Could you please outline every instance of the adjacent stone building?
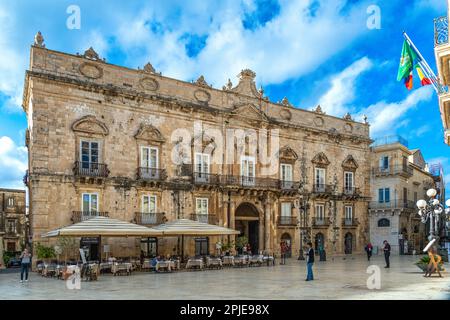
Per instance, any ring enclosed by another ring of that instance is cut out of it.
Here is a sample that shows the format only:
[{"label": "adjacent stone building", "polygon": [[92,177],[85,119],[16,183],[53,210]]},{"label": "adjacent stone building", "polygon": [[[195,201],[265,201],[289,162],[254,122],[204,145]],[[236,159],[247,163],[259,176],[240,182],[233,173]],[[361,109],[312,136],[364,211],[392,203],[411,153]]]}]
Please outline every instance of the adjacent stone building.
[{"label": "adjacent stone building", "polygon": [[24,247],[26,243],[26,194],[24,190],[6,189],[0,188],[0,256],[3,257],[3,251],[14,252],[21,251]]},{"label": "adjacent stone building", "polygon": [[442,181],[442,169],[438,175],[430,171],[419,149],[408,149],[408,141],[399,136],[389,136],[377,139],[372,146],[372,171],[371,175],[372,201],[369,206],[370,226],[370,239],[373,245],[381,249],[383,241],[387,240],[391,245],[393,254],[405,254],[410,253],[414,250],[419,253],[427,243],[427,236],[426,227],[421,221],[416,204],[418,199],[428,199],[425,192],[430,188],[435,188],[439,193],[438,197],[445,194],[445,188],[442,184],[437,186],[436,181]]},{"label": "adjacent stone building", "polygon": [[[28,118],[27,145],[29,152],[29,173],[30,217],[33,242],[50,243],[55,240],[41,239],[41,233],[97,215],[103,215],[150,226],[178,218],[190,218],[236,229],[246,236],[254,252],[265,250],[278,253],[281,239],[289,243],[293,255],[298,255],[301,241],[311,240],[331,253],[360,253],[369,237],[367,212],[370,193],[370,151],[369,124],[354,121],[349,114],[342,118],[325,115],[319,106],[315,111],[303,110],[292,106],[286,98],[279,103],[271,102],[255,84],[255,73],[247,69],[240,72],[237,86],[229,82],[221,89],[212,88],[203,77],[191,83],[162,76],[149,64],[137,70],[106,63],[91,47],[83,54],[74,55],[46,49],[40,34],[31,48],[30,68],[26,73],[23,106]],[[97,258],[103,244],[110,244],[111,254],[115,256],[138,254],[141,249],[147,254],[180,252],[177,239],[166,238],[150,239],[104,239],[100,246],[97,239],[81,239],[81,245],[89,247],[93,258]],[[185,252],[190,255],[214,253],[216,242],[227,243],[227,237],[187,238]]]}]

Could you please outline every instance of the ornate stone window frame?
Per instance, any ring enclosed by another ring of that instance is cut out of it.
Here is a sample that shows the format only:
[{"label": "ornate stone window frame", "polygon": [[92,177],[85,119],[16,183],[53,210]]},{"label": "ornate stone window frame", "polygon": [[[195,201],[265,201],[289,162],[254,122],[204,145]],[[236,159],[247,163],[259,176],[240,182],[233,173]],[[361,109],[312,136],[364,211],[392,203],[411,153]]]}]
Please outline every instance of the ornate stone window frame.
[{"label": "ornate stone window frame", "polygon": [[99,163],[104,162],[105,156],[105,137],[109,134],[109,130],[105,124],[92,115],[87,115],[75,121],[72,125],[72,130],[75,136],[75,161],[81,161],[81,141],[93,141],[98,142],[99,146]]},{"label": "ornate stone window frame", "polygon": [[155,127],[156,126],[145,124],[141,124],[138,130],[134,136],[136,140],[137,154],[137,166],[139,167],[141,166],[142,148],[157,148],[157,168],[160,169],[162,162],[162,146],[166,141],[165,137],[161,134],[160,130]]}]

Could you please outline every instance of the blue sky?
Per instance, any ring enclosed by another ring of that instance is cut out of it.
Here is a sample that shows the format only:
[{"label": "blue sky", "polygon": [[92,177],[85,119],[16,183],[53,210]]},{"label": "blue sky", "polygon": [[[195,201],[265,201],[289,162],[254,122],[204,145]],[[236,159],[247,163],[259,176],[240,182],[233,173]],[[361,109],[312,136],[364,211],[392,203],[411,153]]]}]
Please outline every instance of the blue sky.
[{"label": "blue sky", "polygon": [[[218,88],[225,84],[229,78],[236,84],[236,76],[242,68],[250,68],[256,72],[258,88],[261,84],[271,101],[281,100],[285,95],[297,108],[312,109],[319,103],[328,114],[342,116],[348,111],[359,121],[365,113],[371,124],[371,138],[392,134],[400,134],[408,140],[410,148],[420,148],[428,162],[441,162],[448,173],[446,181],[450,182],[450,148],[443,143],[443,132],[436,95],[430,86],[421,87],[415,74],[415,90],[407,91],[402,83],[395,81],[403,39],[401,31],[406,30],[432,68],[435,69],[433,46],[433,18],[446,14],[446,1],[430,0],[365,1],[351,0],[288,0],[200,1],[95,1],[12,1],[0,0],[0,23],[2,30],[0,41],[0,186],[24,188],[21,181],[26,165],[26,149],[23,144],[27,118],[21,108],[24,74],[28,66],[29,48],[37,31],[42,31],[47,48],[72,53],[82,52],[91,46],[109,62],[134,68],[141,67],[150,61],[156,69],[165,75],[189,81],[204,75],[207,82]],[[65,24],[70,15],[66,10],[71,5],[79,5],[81,16],[81,29],[69,29]],[[371,4],[380,7],[381,29],[367,28],[368,8]]]}]

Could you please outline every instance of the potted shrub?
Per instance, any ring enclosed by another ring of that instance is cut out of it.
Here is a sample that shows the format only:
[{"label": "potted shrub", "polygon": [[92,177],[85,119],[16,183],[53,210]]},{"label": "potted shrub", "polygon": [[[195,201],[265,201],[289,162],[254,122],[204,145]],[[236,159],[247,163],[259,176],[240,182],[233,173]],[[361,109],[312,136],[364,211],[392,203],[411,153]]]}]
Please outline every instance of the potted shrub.
[{"label": "potted shrub", "polygon": [[37,242],[36,248],[36,252],[39,260],[40,259],[44,261],[44,262],[48,264],[50,261],[52,259],[56,257],[56,255],[55,251],[53,247],[47,247],[38,243]]},{"label": "potted shrub", "polygon": [[[424,256],[417,262],[414,264],[417,266],[424,272],[427,270],[428,265],[430,261],[430,257],[427,255],[428,256]],[[444,271],[443,264],[443,262],[442,259],[438,265],[438,267],[440,271]],[[435,259],[437,262],[437,257],[435,254]]]},{"label": "potted shrub", "polygon": [[235,246],[240,254],[242,254],[243,248],[248,242],[248,238],[245,236],[240,236],[242,237],[238,237],[236,240]]}]

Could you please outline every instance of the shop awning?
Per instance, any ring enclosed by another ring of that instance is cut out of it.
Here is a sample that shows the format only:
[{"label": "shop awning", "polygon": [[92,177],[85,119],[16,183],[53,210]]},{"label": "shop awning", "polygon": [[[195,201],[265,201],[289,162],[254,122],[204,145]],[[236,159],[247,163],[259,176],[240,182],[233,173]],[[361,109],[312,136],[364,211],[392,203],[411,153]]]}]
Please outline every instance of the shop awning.
[{"label": "shop awning", "polygon": [[99,216],[75,224],[50,231],[42,235],[42,237],[53,237],[64,236],[83,237],[94,236],[117,237],[152,237],[161,236],[162,232],[143,226],[119,220],[101,216]]},{"label": "shop awning", "polygon": [[207,236],[230,235],[237,235],[241,232],[232,229],[210,224],[191,220],[189,219],[179,219],[172,221],[153,227],[153,230],[157,231],[162,233],[162,236]]}]

